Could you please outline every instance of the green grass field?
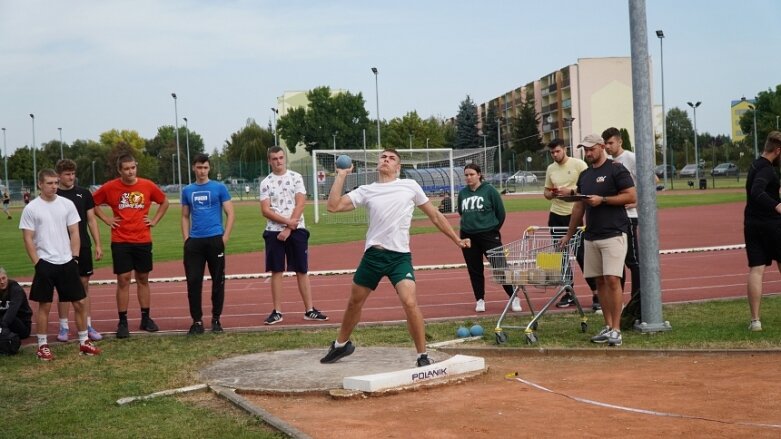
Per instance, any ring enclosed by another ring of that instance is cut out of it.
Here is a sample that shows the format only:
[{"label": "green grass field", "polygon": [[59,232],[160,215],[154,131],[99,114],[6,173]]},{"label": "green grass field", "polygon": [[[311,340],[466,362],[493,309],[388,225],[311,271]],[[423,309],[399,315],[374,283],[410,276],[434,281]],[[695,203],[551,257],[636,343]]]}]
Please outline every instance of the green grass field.
[{"label": "green grass field", "polygon": [[[265,219],[261,217],[259,203],[246,201],[235,203],[236,220],[231,238],[227,248],[228,255],[263,251],[262,232],[265,226]],[[0,242],[5,243],[0,248],[0,265],[5,267],[11,277],[31,276],[33,272],[31,263],[25,251],[21,232],[18,228],[20,209],[12,209],[14,219],[0,223]],[[181,209],[178,204],[172,203],[165,217],[153,230],[154,253],[156,262],[180,260],[182,255]],[[305,213],[308,228],[311,232],[310,245],[318,245],[363,240],[366,232],[366,225],[356,225],[313,223],[313,207],[310,203],[306,208]],[[673,191],[658,196],[658,207],[669,208],[743,201],[746,197],[741,193],[721,193],[713,192],[677,193]],[[507,212],[534,211],[546,211],[550,202],[542,197],[524,196],[510,196],[504,198]],[[102,261],[95,261],[95,268],[110,266],[110,229],[99,221],[102,242],[105,255]],[[434,225],[413,226],[412,234],[431,233],[436,231]]]}]

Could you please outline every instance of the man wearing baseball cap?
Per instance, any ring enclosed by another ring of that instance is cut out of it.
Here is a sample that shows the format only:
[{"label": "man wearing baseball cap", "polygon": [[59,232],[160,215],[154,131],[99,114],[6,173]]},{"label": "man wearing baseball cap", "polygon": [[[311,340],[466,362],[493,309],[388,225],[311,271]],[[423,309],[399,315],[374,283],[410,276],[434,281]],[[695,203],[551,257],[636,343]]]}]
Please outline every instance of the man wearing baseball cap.
[{"label": "man wearing baseball cap", "polygon": [[627,249],[627,235],[630,223],[624,205],[636,203],[636,192],[631,174],[624,166],[607,158],[604,141],[599,134],[588,134],[577,147],[584,149],[585,160],[590,166],[579,175],[577,186],[577,193],[590,196],[574,204],[568,232],[561,241],[562,245],[566,244],[583,221],[585,215],[584,247],[585,253],[584,277],[595,277],[597,282],[597,289],[606,325],[598,334],[590,339],[595,343],[607,343],[611,346],[619,346],[623,343],[620,328],[620,320],[623,302],[621,283]]}]

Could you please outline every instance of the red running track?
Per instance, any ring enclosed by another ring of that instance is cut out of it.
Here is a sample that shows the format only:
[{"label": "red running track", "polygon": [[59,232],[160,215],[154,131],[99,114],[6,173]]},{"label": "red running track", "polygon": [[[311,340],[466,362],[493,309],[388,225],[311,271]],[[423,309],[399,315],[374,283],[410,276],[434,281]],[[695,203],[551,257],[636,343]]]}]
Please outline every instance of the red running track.
[{"label": "red running track", "polygon": [[[660,259],[662,298],[665,303],[733,297],[745,297],[746,263],[744,250],[723,250],[719,251],[664,254]],[[660,249],[665,250],[742,244],[742,202],[711,206],[659,210]],[[506,296],[499,286],[487,281],[486,313],[478,315],[474,312],[474,298],[465,268],[458,269],[420,270],[416,272],[419,303],[426,320],[498,316],[506,303]],[[267,329],[279,327],[324,325],[303,320],[303,306],[294,279],[286,278],[283,307],[284,321],[272,327],[264,326],[263,321],[272,309],[269,283],[265,278],[227,279],[225,305],[221,321],[226,329]],[[191,324],[184,281],[152,283],[152,316],[163,331],[186,331]],[[339,324],[348,299],[352,275],[310,276],[315,306],[330,316],[329,324]],[[459,249],[440,233],[412,236],[413,263],[417,266],[464,263]],[[315,246],[310,249],[310,267],[313,271],[347,269],[355,269],[362,253],[363,241],[343,244]],[[383,322],[404,320],[404,315],[394,291],[387,281],[383,281],[367,302],[362,315],[362,322]],[[90,291],[93,325],[101,332],[114,332],[117,320],[114,285],[92,285]],[[548,212],[510,213],[503,230],[505,243],[519,238],[528,225],[545,225]],[[263,255],[255,254],[228,255],[228,275],[263,273]],[[151,278],[183,277],[182,262],[157,263]],[[768,270],[764,287],[766,294],[781,291],[781,277],[776,270]],[[591,294],[577,271],[575,290],[584,308],[591,304]],[[137,330],[140,319],[140,314],[132,285],[129,315],[131,330]],[[210,285],[208,281],[204,285],[204,312],[207,328],[210,314]],[[93,280],[114,280],[110,267],[96,270]],[[535,308],[539,309],[552,293],[549,289],[547,294],[532,294]],[[57,332],[57,316],[53,306],[48,332],[51,336]],[[455,225],[459,218],[450,218]]]}]

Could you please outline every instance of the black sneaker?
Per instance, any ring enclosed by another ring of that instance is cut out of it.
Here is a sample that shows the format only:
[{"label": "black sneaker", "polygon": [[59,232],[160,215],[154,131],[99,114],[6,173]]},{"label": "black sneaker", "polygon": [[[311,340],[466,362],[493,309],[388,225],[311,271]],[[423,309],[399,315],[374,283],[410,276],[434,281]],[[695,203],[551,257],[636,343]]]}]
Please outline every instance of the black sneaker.
[{"label": "black sneaker", "polygon": [[339,348],[335,348],[335,342],[331,343],[328,353],[322,358],[320,360],[321,363],[332,363],[337,361],[344,357],[351,355],[355,349],[351,341],[348,340],[346,344]]},{"label": "black sneaker", "polygon": [[564,295],[556,305],[557,308],[566,308],[572,306],[574,306],[574,301],[570,295],[569,293]]},{"label": "black sneaker", "polygon": [[306,312],[304,316],[304,320],[324,321],[328,321],[328,316],[327,316],[315,308],[313,306],[312,310]]},{"label": "black sneaker", "polygon": [[223,330],[221,323],[219,319],[212,319],[212,332],[216,333],[220,333],[224,331]]},{"label": "black sneaker", "polygon": [[155,332],[159,331],[159,327],[156,324],[151,318],[147,317],[146,318],[142,318],[140,326],[140,329],[149,332]]},{"label": "black sneaker", "polygon": [[122,339],[124,338],[128,338],[130,335],[127,322],[125,321],[120,321],[118,324],[116,333],[116,337]]},{"label": "black sneaker", "polygon": [[199,335],[204,333],[204,329],[203,324],[201,321],[197,321],[192,324],[188,332],[188,335]]},{"label": "black sneaker", "polygon": [[283,321],[283,315],[275,310],[272,311],[272,312],[267,318],[264,323],[266,325],[273,325],[275,324]]},{"label": "black sneaker", "polygon": [[425,354],[418,356],[417,361],[417,363],[416,361],[417,367],[422,367],[427,366],[432,364],[432,362],[429,357]]}]

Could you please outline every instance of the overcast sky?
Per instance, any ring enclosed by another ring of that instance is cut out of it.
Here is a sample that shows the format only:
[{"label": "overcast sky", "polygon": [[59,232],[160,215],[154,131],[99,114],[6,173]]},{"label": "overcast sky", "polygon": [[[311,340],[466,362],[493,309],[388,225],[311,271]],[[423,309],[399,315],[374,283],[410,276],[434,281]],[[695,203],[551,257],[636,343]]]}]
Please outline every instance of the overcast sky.
[{"label": "overcast sky", "polygon": [[[190,129],[202,135],[208,151],[220,146],[251,117],[264,126],[271,120],[277,97],[287,90],[306,90],[323,85],[363,94],[371,118],[376,117],[375,80],[370,67],[378,67],[380,116],[386,120],[416,110],[420,116],[451,117],[467,94],[478,104],[585,57],[630,56],[627,0],[493,1],[357,1],[169,0],[85,1],[0,0],[0,126],[7,129],[8,153],[32,142],[31,112],[35,114],[36,145],[58,138],[60,126],[64,140],[97,139],[100,133],[113,128],[137,130],[146,139],[155,136],[158,126],[174,123],[173,91],[178,95],[178,118],[188,117]],[[688,109],[686,101],[703,101],[697,113],[698,130],[718,134],[730,134],[730,101],[781,84],[780,32],[781,2],[770,0],[727,1],[723,0],[650,0],[646,2],[649,50],[657,69],[660,49],[654,30],[664,29],[665,104],[668,110],[675,106]],[[654,103],[662,103],[659,71],[654,73]]]}]

